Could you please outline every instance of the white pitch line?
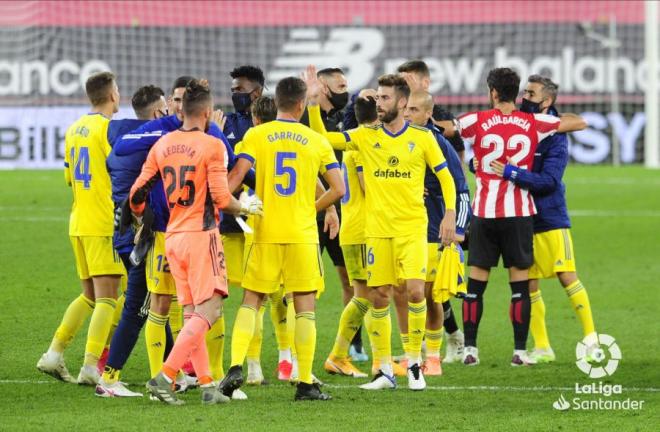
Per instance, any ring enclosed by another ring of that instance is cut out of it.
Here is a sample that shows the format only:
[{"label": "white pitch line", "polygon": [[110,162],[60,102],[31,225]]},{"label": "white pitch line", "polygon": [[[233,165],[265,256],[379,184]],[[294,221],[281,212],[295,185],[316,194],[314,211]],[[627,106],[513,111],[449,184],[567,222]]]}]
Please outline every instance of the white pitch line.
[{"label": "white pitch line", "polygon": [[69,220],[69,217],[47,216],[0,216],[0,221],[17,222],[65,222]]},{"label": "white pitch line", "polygon": [[[464,391],[513,392],[546,392],[567,391],[574,390],[574,387],[533,387],[511,386],[427,386],[426,389],[433,391]],[[54,380],[0,380],[0,384],[63,384],[62,382]],[[660,388],[648,387],[623,387],[623,390],[629,392],[660,392]],[[337,384],[333,384],[325,383],[324,387],[339,389],[359,389],[358,384],[353,385]],[[282,388],[289,388],[292,386],[285,384],[272,384],[267,387]]]},{"label": "white pitch line", "polygon": [[623,210],[591,209],[576,209],[574,210],[569,210],[569,215],[577,217],[660,217],[660,211],[648,210]]},{"label": "white pitch line", "polygon": [[631,185],[643,187],[648,186],[655,186],[660,185],[660,179],[656,177],[646,178],[623,178],[613,177],[607,178],[575,177],[563,179],[565,183],[570,186],[572,184],[588,185],[592,184],[597,185]]}]

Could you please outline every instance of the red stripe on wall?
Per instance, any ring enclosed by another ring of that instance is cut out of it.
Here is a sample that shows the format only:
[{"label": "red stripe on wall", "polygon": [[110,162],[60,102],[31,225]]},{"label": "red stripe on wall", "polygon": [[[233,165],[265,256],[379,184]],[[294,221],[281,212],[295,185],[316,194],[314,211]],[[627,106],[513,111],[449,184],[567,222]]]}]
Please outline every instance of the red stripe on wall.
[{"label": "red stripe on wall", "polygon": [[556,22],[605,21],[615,15],[618,23],[642,23],[644,19],[644,8],[642,1],[559,1],[553,2],[525,1],[330,1],[101,1],[3,1],[0,24],[4,26],[149,26],[204,27],[316,25],[383,25],[542,22]]}]

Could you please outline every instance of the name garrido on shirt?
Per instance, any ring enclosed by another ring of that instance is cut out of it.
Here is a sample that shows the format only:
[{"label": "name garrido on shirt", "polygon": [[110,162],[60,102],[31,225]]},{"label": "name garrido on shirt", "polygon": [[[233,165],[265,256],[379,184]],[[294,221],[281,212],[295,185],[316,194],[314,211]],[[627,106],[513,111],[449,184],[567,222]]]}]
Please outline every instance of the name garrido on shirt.
[{"label": "name garrido on shirt", "polygon": [[521,128],[528,132],[531,126],[531,125],[527,119],[515,116],[504,116],[496,115],[481,124],[481,128],[485,131],[487,131],[491,128],[497,125],[504,124],[508,124],[520,127]]},{"label": "name garrido on shirt", "polygon": [[282,131],[280,132],[276,132],[268,135],[267,137],[269,142],[274,142],[278,140],[289,140],[305,145],[308,143],[308,138],[301,134],[289,131]]}]

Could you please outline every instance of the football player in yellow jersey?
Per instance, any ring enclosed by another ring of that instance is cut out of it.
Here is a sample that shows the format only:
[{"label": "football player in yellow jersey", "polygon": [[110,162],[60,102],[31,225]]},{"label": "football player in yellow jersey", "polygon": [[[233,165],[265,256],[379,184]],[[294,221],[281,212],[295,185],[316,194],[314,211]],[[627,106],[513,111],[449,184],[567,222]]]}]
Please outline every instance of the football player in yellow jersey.
[{"label": "football player in yellow jersey", "polygon": [[[281,286],[278,291],[269,295],[270,307],[270,314],[277,342],[279,354],[278,371],[278,378],[289,380],[292,367],[291,343],[287,329],[287,306],[283,299],[284,292]],[[255,323],[255,330],[247,352],[247,385],[262,385],[265,381],[260,361],[263,336],[263,320],[266,305],[262,304],[258,312]],[[243,276],[244,260],[247,254],[244,245],[248,250],[252,242],[253,233],[240,234],[241,240],[233,252],[238,256],[232,256],[229,251],[229,243],[225,243],[225,253],[228,275],[234,274],[236,283],[240,285]],[[251,106],[252,118],[254,126],[275,120],[277,116],[277,110],[273,97],[261,96],[254,100]],[[235,153],[240,153],[241,143],[239,142],[235,148]],[[248,225],[253,225],[252,220],[255,216],[250,216],[248,220]],[[284,371],[282,366],[289,371],[285,376],[281,376]],[[226,237],[223,233],[223,243]],[[234,282],[230,277],[230,282]]]},{"label": "football player in yellow jersey", "polygon": [[[254,329],[257,312],[265,296],[278,290],[282,281],[286,292],[292,292],[296,312],[294,337],[299,369],[299,379],[295,400],[330,400],[312,380],[312,366],[316,342],[315,307],[316,295],[324,290],[323,272],[316,221],[316,212],[329,207],[344,194],[344,187],[332,148],[324,137],[298,122],[305,109],[306,85],[300,78],[288,77],[277,83],[275,99],[278,111],[276,120],[250,129],[243,138],[238,161],[229,176],[229,188],[234,191],[240,184],[246,172],[254,165],[256,170],[256,193],[263,201],[263,216],[254,219],[254,238],[249,250],[242,284],[245,289],[242,304],[238,311],[232,334],[231,366],[220,385],[223,394],[230,394],[243,383],[242,366]],[[329,185],[329,189],[316,200],[317,175],[321,173]]]},{"label": "football player in yellow jersey", "polygon": [[65,180],[72,188],[73,202],[69,226],[69,233],[76,263],[77,271],[82,283],[82,293],[69,305],[55,334],[49,349],[41,358],[36,366],[39,370],[67,382],[76,382],[66,369],[63,354],[86,319],[91,315],[85,351],[84,363],[77,380],[78,384],[96,385],[100,377],[96,365],[103,350],[113,321],[121,276],[125,274],[125,269],[112,243],[114,206],[111,197],[111,182],[106,167],[106,159],[111,149],[107,139],[107,131],[110,118],[118,111],[120,96],[114,75],[108,71],[90,76],[86,83],[86,92],[92,106],[90,113],[83,116],[68,129],[65,138]]},{"label": "football player in yellow jersey", "polygon": [[[371,307],[366,281],[366,242],[364,233],[365,217],[365,194],[364,189],[363,168],[359,153],[355,151],[345,151],[343,156],[342,169],[346,192],[341,201],[343,218],[340,230],[340,243],[349,279],[354,291],[353,296],[344,308],[340,318],[337,334],[333,348],[324,365],[325,370],[331,374],[337,374],[359,378],[368,376],[354,366],[349,355],[349,347],[351,342]],[[355,111],[358,122],[361,126],[370,126],[378,124],[375,99],[358,97],[355,102]]]},{"label": "football player in yellow jersey", "polygon": [[[360,387],[369,391],[396,387],[391,361],[391,321],[389,313],[391,287],[400,279],[406,280],[409,303],[408,385],[411,390],[423,390],[426,386],[421,367],[421,346],[424,335],[427,309],[424,289],[427,267],[427,246],[426,235],[427,217],[423,199],[424,175],[427,165],[432,168],[441,184],[446,210],[440,228],[442,242],[447,245],[455,240],[455,206],[456,190],[445,160],[431,132],[427,129],[404,122],[403,113],[410,91],[406,81],[398,75],[383,75],[378,79],[377,110],[381,126],[360,128],[343,133],[343,142],[331,142],[335,149],[359,151],[363,163],[366,194],[366,208],[369,215],[365,227],[367,250],[367,285],[374,288],[370,293],[373,306],[371,317],[371,333],[380,365],[380,371],[371,382]],[[309,89],[310,107],[310,122],[315,130],[323,131],[318,127],[319,111],[316,102],[319,86],[315,76],[315,67],[309,66],[305,74]]]}]

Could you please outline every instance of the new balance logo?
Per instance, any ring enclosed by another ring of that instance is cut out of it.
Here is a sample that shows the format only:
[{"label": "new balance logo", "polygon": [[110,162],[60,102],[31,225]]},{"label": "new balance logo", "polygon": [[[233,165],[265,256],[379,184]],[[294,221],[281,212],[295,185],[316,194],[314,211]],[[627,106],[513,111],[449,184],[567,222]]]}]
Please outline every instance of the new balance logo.
[{"label": "new balance logo", "polygon": [[331,67],[341,67],[345,73],[350,92],[366,87],[374,75],[375,67],[372,61],[381,53],[385,44],[385,38],[381,30],[374,28],[360,28],[335,28],[324,34],[319,29],[309,28],[294,28],[290,30],[288,42],[284,43],[278,56],[274,59],[272,68],[268,75],[268,86],[274,88],[279,80],[288,76],[297,76],[300,70],[309,64],[314,64],[320,69]]}]

